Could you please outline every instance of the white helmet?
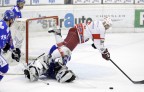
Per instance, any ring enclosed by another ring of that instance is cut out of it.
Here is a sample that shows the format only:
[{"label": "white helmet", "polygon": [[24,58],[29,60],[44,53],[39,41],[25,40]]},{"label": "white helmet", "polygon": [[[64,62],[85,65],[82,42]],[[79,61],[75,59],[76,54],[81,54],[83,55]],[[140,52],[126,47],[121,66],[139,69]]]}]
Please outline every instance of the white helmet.
[{"label": "white helmet", "polygon": [[105,22],[105,25],[109,25],[111,28],[112,24],[112,21],[110,17],[105,17],[103,22]]}]

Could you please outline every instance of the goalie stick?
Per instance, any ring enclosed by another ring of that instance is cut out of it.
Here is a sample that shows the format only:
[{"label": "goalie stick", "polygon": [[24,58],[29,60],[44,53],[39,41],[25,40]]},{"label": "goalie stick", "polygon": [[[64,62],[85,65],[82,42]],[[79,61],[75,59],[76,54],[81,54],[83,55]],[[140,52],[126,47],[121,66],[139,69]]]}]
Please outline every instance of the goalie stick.
[{"label": "goalie stick", "polygon": [[37,58],[31,60],[37,61],[35,60],[37,60],[46,53],[42,53],[42,54],[37,57]]},{"label": "goalie stick", "polygon": [[[24,75],[24,73],[7,73],[4,75]],[[35,61],[39,59],[39,58],[45,54],[46,53],[43,53],[41,54],[34,59],[31,60]],[[24,66],[24,69],[21,70],[24,71],[24,70],[27,66],[27,64],[22,62],[17,62],[20,63]],[[21,61],[21,60],[20,59],[20,61]],[[15,60],[15,62],[16,62],[16,61]]]},{"label": "goalie stick", "polygon": [[144,80],[138,81],[133,81],[122,69],[113,62],[113,60],[109,59],[121,72],[133,83],[136,84],[144,84]]},{"label": "goalie stick", "polygon": [[47,85],[49,85],[49,82],[43,81],[45,80],[38,79],[38,81]]}]

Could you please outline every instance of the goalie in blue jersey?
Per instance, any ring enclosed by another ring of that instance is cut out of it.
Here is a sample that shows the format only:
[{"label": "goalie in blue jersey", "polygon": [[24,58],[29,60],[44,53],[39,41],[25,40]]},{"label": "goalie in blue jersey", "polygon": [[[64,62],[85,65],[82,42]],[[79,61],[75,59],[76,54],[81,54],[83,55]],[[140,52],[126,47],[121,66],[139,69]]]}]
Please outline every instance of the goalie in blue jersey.
[{"label": "goalie in blue jersey", "polygon": [[11,34],[10,28],[13,23],[14,23],[15,17],[13,11],[9,10],[6,10],[4,14],[4,16],[2,20],[0,20],[0,79],[1,81],[5,73],[7,73],[7,72],[9,68],[9,66],[6,59],[4,58],[2,53],[5,52],[9,51],[8,50],[12,51],[12,59],[14,59],[18,62],[19,62],[20,56],[21,51],[17,48],[14,48]]}]

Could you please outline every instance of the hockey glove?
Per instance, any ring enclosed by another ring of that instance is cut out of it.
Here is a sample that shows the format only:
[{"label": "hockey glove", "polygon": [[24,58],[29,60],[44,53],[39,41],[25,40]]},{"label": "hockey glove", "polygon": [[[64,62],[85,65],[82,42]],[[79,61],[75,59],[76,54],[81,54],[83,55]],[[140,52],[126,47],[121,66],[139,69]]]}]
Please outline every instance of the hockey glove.
[{"label": "hockey glove", "polygon": [[15,61],[19,62],[21,56],[21,52],[19,48],[17,48],[13,50],[12,53],[12,59],[17,60]]},{"label": "hockey glove", "polygon": [[7,52],[10,48],[10,44],[8,43],[7,42],[4,48],[3,47],[3,52],[6,53],[7,53]]},{"label": "hockey glove", "polygon": [[107,60],[111,59],[110,58],[110,54],[106,48],[105,50],[102,54],[102,57]]},{"label": "hockey glove", "polygon": [[95,43],[91,44],[91,46],[95,49],[97,49],[95,45],[93,44]]}]

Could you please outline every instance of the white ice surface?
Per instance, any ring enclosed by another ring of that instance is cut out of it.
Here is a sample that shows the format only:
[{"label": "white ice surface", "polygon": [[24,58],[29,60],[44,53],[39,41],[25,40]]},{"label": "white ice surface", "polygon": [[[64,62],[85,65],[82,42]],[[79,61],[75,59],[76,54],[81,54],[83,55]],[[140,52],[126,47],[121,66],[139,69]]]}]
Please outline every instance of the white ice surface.
[{"label": "white ice surface", "polygon": [[[35,82],[31,83],[26,79],[24,75],[6,75],[0,83],[0,92],[88,92],[140,92],[144,92],[144,85],[134,84],[125,77],[110,61],[107,61],[102,58],[101,59],[101,54],[96,50],[91,47],[91,41],[88,42],[80,45],[73,51],[71,61],[66,65],[77,75],[77,79],[74,82],[70,83],[59,83],[55,81],[57,80],[47,79],[43,79],[43,81],[47,82],[51,85],[46,85],[46,84],[40,81]],[[109,51],[111,55],[111,59],[133,80],[135,81],[139,81],[144,79],[144,48],[144,33],[119,33],[121,34],[115,33],[114,34],[108,33],[110,34],[106,34],[106,42],[105,44]],[[45,47],[40,47],[40,48],[45,50],[46,52],[49,47],[43,46]],[[42,42],[44,42],[48,40],[43,38],[45,37],[41,37]],[[109,87],[113,87],[115,89],[111,90],[110,91]]]}]

